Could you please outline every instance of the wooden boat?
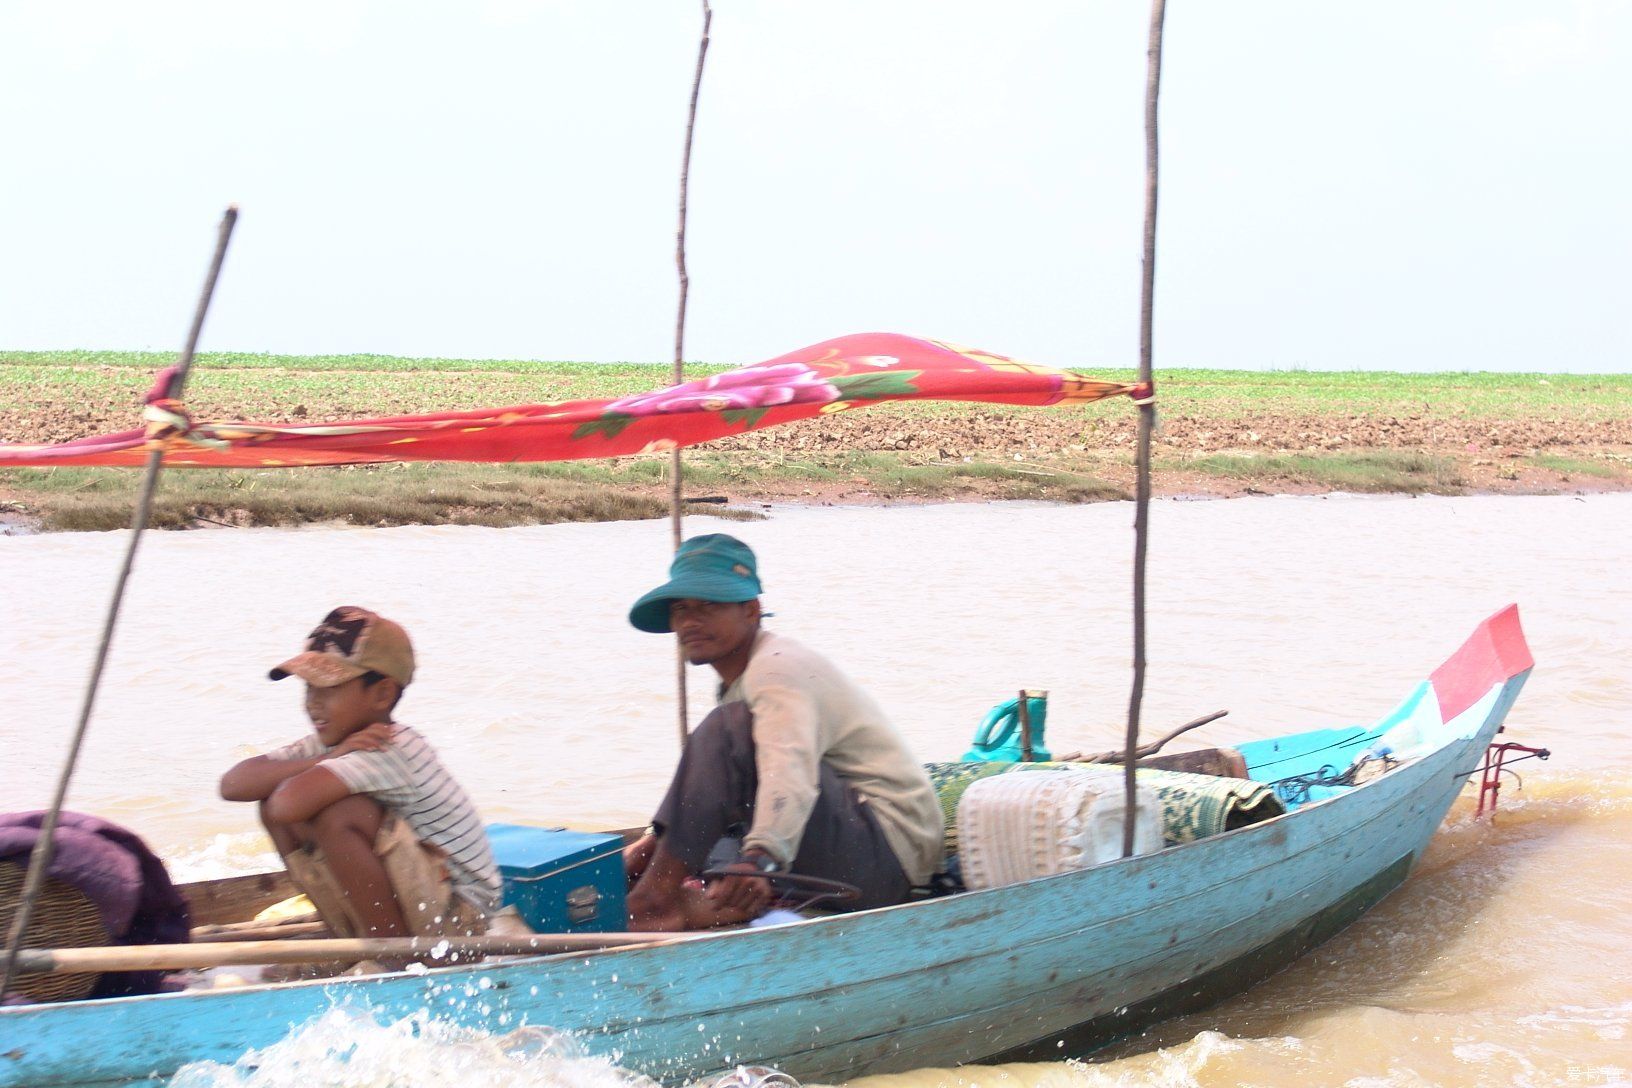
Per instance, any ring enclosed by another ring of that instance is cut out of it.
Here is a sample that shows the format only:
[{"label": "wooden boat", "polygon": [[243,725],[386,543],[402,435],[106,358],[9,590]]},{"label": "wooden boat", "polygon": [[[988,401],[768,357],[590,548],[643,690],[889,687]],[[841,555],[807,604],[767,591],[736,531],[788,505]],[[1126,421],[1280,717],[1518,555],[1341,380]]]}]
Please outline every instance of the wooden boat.
[{"label": "wooden boat", "polygon": [[[0,1009],[0,1086],[116,1084],[163,1076],[202,1058],[229,1063],[342,1001],[387,1022],[421,1011],[500,1035],[523,1025],[546,1025],[576,1034],[588,1050],[667,1083],[678,1083],[741,1063],[771,1064],[801,1079],[833,1080],[931,1065],[1079,1054],[1168,1016],[1192,1011],[1263,978],[1350,923],[1404,881],[1497,732],[1532,665],[1514,606],[1490,618],[1395,710],[1373,725],[1303,732],[1238,747],[1252,779],[1280,784],[1290,811],[1266,821],[1148,854],[1012,885],[783,926],[725,931],[642,947],[546,956],[409,973]],[[1382,772],[1353,786],[1338,773],[1390,748],[1368,763]],[[242,879],[198,899],[220,915],[224,894],[245,890]]]}]

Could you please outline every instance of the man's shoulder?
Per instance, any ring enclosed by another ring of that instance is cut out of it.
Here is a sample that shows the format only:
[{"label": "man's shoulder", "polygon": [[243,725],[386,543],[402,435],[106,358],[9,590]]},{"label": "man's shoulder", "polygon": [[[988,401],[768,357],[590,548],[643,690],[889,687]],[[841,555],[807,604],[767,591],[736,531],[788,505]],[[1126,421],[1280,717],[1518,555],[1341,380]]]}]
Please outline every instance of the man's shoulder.
[{"label": "man's shoulder", "polygon": [[803,642],[785,634],[768,630],[761,630],[750,658],[750,664],[763,661],[773,661],[779,658],[809,657],[826,660],[821,654]]},{"label": "man's shoulder", "polygon": [[749,682],[767,676],[778,676],[791,672],[818,670],[838,670],[828,658],[795,639],[779,633],[764,631],[755,646],[744,674]]}]

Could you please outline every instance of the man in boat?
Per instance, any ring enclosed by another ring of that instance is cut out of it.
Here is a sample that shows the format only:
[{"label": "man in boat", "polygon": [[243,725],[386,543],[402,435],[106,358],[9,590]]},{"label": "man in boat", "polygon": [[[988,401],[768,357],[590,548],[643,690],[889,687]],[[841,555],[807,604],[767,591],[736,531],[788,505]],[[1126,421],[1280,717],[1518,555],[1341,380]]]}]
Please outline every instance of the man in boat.
[{"label": "man in boat", "polygon": [[[761,914],[774,898],[767,876],[783,872],[843,881],[861,889],[854,910],[903,902],[939,868],[944,834],[941,810],[929,777],[875,702],[825,658],[790,638],[762,628],[756,559],[749,547],[729,535],[713,534],[685,540],[672,562],[669,581],[640,598],[630,612],[630,622],[643,632],[674,633],[688,662],[717,671],[719,704],[692,733],[650,831],[626,851],[631,928],[643,930],[694,929],[745,921]],[[721,840],[740,835],[740,852],[725,868],[731,874],[699,890],[693,881]]]},{"label": "man in boat", "polygon": [[365,609],[345,605],[330,612],[308,637],[302,652],[269,671],[273,681],[296,675],[306,683],[305,709],[315,731],[293,743],[238,763],[221,778],[220,793],[225,800],[257,802],[263,823],[294,880],[337,936],[366,937],[482,934],[500,908],[501,882],[482,824],[470,800],[419,732],[393,720],[394,710],[416,667],[411,643],[402,626]]}]

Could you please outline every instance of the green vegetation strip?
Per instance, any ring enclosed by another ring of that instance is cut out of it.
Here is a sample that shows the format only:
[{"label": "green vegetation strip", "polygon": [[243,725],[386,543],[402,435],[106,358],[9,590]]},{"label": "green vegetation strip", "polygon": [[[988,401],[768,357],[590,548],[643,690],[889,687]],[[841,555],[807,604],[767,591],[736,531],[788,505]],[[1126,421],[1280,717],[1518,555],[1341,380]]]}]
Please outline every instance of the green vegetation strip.
[{"label": "green vegetation strip", "polygon": [[1550,454],[1539,454],[1528,459],[1536,467],[1569,475],[1580,475],[1603,479],[1619,479],[1625,477],[1632,465],[1626,464],[1627,458],[1621,458],[1621,468],[1611,463],[1602,463],[1585,460],[1577,457],[1569,457]]},{"label": "green vegetation strip", "polygon": [[[365,526],[440,524],[499,526],[666,517],[667,457],[518,465],[410,464],[303,469],[195,470],[166,473],[151,517],[154,528],[268,526],[331,523]],[[752,451],[738,454],[698,453],[686,459],[686,493],[696,497],[722,491],[737,496],[775,482],[797,497],[800,484],[840,484],[861,496],[918,499],[975,496],[1081,502],[1128,498],[1125,489],[1078,471],[981,462],[916,464],[891,453],[853,453],[802,459]],[[0,503],[0,513],[23,517],[47,531],[103,531],[127,527],[141,474],[126,469],[65,468],[0,470],[0,490],[14,497]],[[757,514],[710,503],[688,505],[688,512],[740,520]]]},{"label": "green vegetation strip", "polygon": [[[157,528],[192,528],[212,525],[265,526],[333,522],[356,525],[455,524],[497,526],[662,517],[668,510],[663,498],[539,474],[508,466],[419,464],[302,470],[196,470],[166,474],[150,520]],[[14,469],[0,474],[0,483],[19,498],[10,503],[12,513],[28,516],[46,530],[95,531],[128,527],[141,474],[127,469]]]},{"label": "green vegetation strip", "polygon": [[1220,454],[1167,463],[1166,467],[1179,468],[1238,481],[1284,482],[1345,491],[1376,493],[1427,493],[1450,494],[1462,491],[1463,483],[1453,459],[1406,451],[1367,451],[1337,454],[1248,455]]},{"label": "green vegetation strip", "polygon": [[[410,402],[418,412],[533,401],[620,396],[669,384],[668,364],[414,358],[369,355],[305,356],[207,352],[198,356],[191,399],[258,407],[342,400],[367,413],[376,402],[391,412]],[[1624,417],[1632,397],[1632,374],[1318,372],[1314,371],[1240,371],[1170,368],[1158,375],[1164,413],[1203,414],[1225,419],[1263,413],[1383,416],[1457,414],[1493,419],[1567,414],[1592,418]],[[84,396],[92,401],[116,398],[133,402],[147,386],[150,373],[174,361],[171,355],[149,352],[0,352],[0,398]],[[1061,363],[1109,380],[1132,381],[1132,369],[1068,361]],[[729,368],[719,364],[688,364],[688,376],[703,377]],[[911,412],[956,413],[957,405],[911,405]]]}]

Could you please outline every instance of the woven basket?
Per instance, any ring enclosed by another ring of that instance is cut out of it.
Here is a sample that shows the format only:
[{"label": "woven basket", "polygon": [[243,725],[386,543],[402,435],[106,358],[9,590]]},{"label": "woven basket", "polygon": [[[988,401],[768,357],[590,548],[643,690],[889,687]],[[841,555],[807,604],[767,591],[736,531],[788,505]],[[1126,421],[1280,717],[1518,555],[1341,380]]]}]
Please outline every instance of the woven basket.
[{"label": "woven basket", "polygon": [[[35,905],[23,947],[39,949],[106,946],[110,940],[95,905],[76,887],[48,877]],[[88,996],[101,978],[99,973],[80,974],[25,974],[13,976],[12,990],[38,1002],[73,1000]],[[21,900],[27,866],[14,862],[0,862],[0,942],[8,933]]]}]

